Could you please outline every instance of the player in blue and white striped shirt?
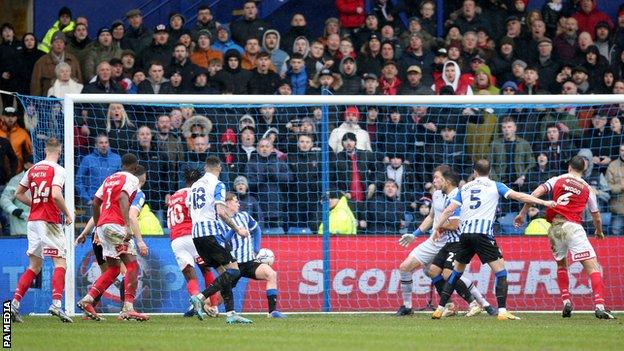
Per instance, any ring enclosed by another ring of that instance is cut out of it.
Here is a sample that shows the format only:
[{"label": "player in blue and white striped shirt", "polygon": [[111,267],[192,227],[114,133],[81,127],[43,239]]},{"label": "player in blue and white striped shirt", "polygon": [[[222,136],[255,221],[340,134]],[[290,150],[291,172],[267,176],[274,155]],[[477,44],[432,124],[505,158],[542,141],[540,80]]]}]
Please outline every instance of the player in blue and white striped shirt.
[{"label": "player in blue and white striped shirt", "polygon": [[[554,201],[545,201],[529,195],[511,190],[504,184],[491,180],[488,176],[490,172],[489,160],[481,159],[474,164],[475,179],[463,186],[451,203],[444,211],[440,220],[445,222],[461,206],[460,227],[461,231],[460,244],[455,257],[454,268],[442,291],[440,304],[432,316],[434,320],[442,317],[445,306],[449,299],[457,282],[461,278],[466,266],[475,254],[479,255],[481,262],[490,266],[496,277],[496,294],[498,305],[498,320],[520,319],[506,310],[507,289],[507,273],[502,255],[493,236],[492,228],[500,196],[526,203],[531,203],[551,207],[557,206]],[[435,234],[438,238],[442,233],[438,230]]]},{"label": "player in blue and white striped shirt", "polygon": [[205,316],[204,305],[204,300],[220,290],[223,299],[227,316],[226,323],[251,323],[251,321],[236,314],[234,310],[234,303],[232,291],[232,285],[240,276],[240,271],[236,259],[232,257],[229,243],[225,239],[224,232],[221,228],[217,216],[231,228],[238,235],[242,237],[249,237],[249,232],[246,228],[236,225],[229,216],[225,204],[225,185],[218,180],[222,169],[219,157],[209,156],[206,160],[205,170],[206,174],[191,186],[190,194],[187,200],[193,227],[192,231],[193,241],[198,253],[206,265],[215,268],[222,268],[224,272],[208,287],[201,293],[191,297],[190,301],[198,317],[202,320]]},{"label": "player in blue and white striped shirt", "polygon": [[[228,192],[225,198],[225,202],[228,214],[237,226],[247,229],[252,235],[245,237],[238,236],[230,229],[226,223],[220,220],[220,225],[223,231],[227,233],[225,237],[231,243],[231,252],[238,262],[241,274],[240,277],[244,277],[253,279],[266,281],[266,293],[268,304],[268,316],[271,318],[283,318],[286,316],[276,309],[278,292],[277,287],[277,274],[272,267],[267,264],[255,261],[256,253],[260,250],[261,232],[259,225],[253,217],[246,212],[239,212],[240,204],[238,199],[235,193]],[[233,284],[233,288],[237,284],[237,279]]]}]

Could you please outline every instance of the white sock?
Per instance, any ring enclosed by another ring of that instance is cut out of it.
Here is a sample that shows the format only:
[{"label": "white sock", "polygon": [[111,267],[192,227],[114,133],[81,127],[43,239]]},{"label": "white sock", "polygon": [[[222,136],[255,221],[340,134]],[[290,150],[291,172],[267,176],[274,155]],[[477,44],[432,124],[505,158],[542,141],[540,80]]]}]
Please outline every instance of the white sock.
[{"label": "white sock", "polygon": [[597,304],[595,305],[596,309],[604,310],[605,308],[604,304]]},{"label": "white sock", "polygon": [[202,294],[204,293],[200,293],[196,295],[200,300],[204,301],[206,299],[204,295]]},{"label": "white sock", "polygon": [[236,312],[233,310],[231,311],[227,311],[226,314],[227,317],[233,316]]},{"label": "white sock", "polygon": [[568,299],[564,299],[566,300],[563,300],[563,305],[568,304],[566,303],[570,303],[572,302]]},{"label": "white sock", "polygon": [[473,283],[473,282],[466,277],[462,275],[460,279],[466,284],[466,286],[470,287],[470,292],[471,294],[482,307],[486,307],[490,305],[487,300],[486,300],[478,289]]},{"label": "white sock", "polygon": [[412,308],[412,292],[413,288],[412,273],[410,272],[401,272],[401,286],[403,301],[403,305],[407,308]]},{"label": "white sock", "polygon": [[123,309],[123,311],[130,311],[134,310],[133,305],[133,303],[129,302],[124,302]]},{"label": "white sock", "polygon": [[58,308],[61,308],[61,300],[53,299],[52,302],[53,305]]},{"label": "white sock", "polygon": [[506,308],[498,308],[498,313],[500,314],[505,313],[507,312]]},{"label": "white sock", "polygon": [[19,309],[20,305],[20,301],[19,301],[15,299],[13,299],[11,303],[14,308]]},{"label": "white sock", "polygon": [[88,294],[82,298],[82,300],[88,303],[93,303],[94,301],[93,297],[90,295]]}]

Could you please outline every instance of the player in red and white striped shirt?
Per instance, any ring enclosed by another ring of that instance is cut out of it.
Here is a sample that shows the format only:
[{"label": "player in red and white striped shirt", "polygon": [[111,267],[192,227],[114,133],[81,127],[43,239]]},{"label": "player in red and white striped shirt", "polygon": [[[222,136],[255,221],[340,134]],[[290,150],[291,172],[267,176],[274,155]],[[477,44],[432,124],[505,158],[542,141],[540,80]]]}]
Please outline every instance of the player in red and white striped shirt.
[{"label": "player in red and white striped shirt", "polygon": [[[588,206],[596,229],[595,236],[599,239],[604,238],[601,219],[595,193],[582,177],[584,171],[590,161],[580,156],[575,156],[569,161],[568,173],[557,177],[553,177],[533,191],[532,196],[539,197],[550,192],[554,201],[559,205],[554,208],[548,208],[546,214],[546,220],[552,224],[548,232],[554,256],[558,266],[557,279],[564,305],[562,314],[564,318],[571,316],[572,308],[569,290],[569,280],[566,257],[569,251],[573,262],[581,262],[586,272],[590,278],[595,305],[595,317],[602,319],[614,319],[615,317],[605,308],[604,289],[601,270],[593,248],[582,225],[582,214]],[[518,227],[524,224],[528,208],[526,204],[514,220],[514,224]]]},{"label": "player in red and white striped shirt", "polygon": [[[191,297],[200,293],[199,284],[197,280],[194,267],[197,262],[203,274],[206,288],[214,282],[214,277],[210,268],[206,266],[201,258],[198,254],[192,239],[192,222],[189,214],[188,203],[188,196],[190,192],[190,186],[202,177],[201,171],[195,170],[190,170],[185,173],[185,181],[186,187],[175,192],[167,201],[167,225],[170,230],[171,247],[179,267],[183,274],[187,282],[187,289]],[[218,296],[215,294],[210,297],[210,301],[212,308],[208,315],[216,316],[214,309],[218,304]]]},{"label": "player in red and white striped shirt", "polygon": [[[66,251],[65,237],[62,226],[61,213],[65,215],[64,224],[71,225],[73,218],[66,205],[62,193],[66,176],[64,168],[57,164],[61,153],[61,143],[55,138],[51,138],[46,141],[45,152],[45,159],[37,163],[27,171],[20,182],[15,194],[16,199],[31,207],[27,225],[29,267],[20,277],[11,306],[11,315],[14,322],[23,322],[19,312],[20,302],[34,279],[41,270],[44,257],[52,257],[55,267],[52,279],[52,304],[49,308],[49,313],[58,317],[64,322],[73,322],[71,318],[65,314],[61,307],[61,301],[64,289],[66,265],[65,255]],[[25,193],[30,190],[30,197]]]},{"label": "player in red and white striped shirt", "polygon": [[137,221],[129,219],[130,205],[139,187],[139,180],[135,174],[139,168],[136,156],[129,154],[122,156],[122,171],[117,172],[106,178],[96,193],[93,202],[93,220],[97,223],[96,234],[102,246],[103,252],[109,268],[98,278],[89,291],[87,295],[78,302],[78,307],[82,309],[89,318],[96,320],[100,320],[93,306],[94,299],[105,291],[114,281],[121,271],[120,259],[126,267],[124,304],[118,319],[133,319],[142,321],[150,319],[149,317],[134,310],[134,302],[138,280],[139,269],[135,244],[132,239],[133,234],[141,255],[145,257],[148,253],[148,249],[142,238]]}]

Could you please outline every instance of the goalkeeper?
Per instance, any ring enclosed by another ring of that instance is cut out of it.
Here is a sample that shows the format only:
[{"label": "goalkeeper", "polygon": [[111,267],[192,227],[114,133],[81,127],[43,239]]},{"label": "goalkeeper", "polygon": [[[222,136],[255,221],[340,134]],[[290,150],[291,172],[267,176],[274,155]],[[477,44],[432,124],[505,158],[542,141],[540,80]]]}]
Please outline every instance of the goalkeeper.
[{"label": "goalkeeper", "polygon": [[[411,251],[407,258],[400,264],[401,284],[403,303],[395,315],[404,316],[412,314],[412,296],[413,286],[412,275],[415,270],[429,266],[428,274],[439,295],[450,272],[450,269],[445,269],[446,276],[442,276],[442,268],[452,268],[454,253],[453,247],[459,240],[459,210],[445,223],[439,223],[438,219],[445,208],[458,191],[457,187],[461,177],[447,165],[442,165],[433,170],[433,183],[435,190],[433,194],[432,208],[429,214],[413,234],[404,234],[399,241],[400,246],[408,247],[415,240],[415,236],[421,235],[433,226],[433,232],[439,227],[445,229],[444,234],[439,240],[435,241],[430,237]],[[467,278],[463,277],[457,282],[456,291],[461,297],[469,303],[470,308],[466,315],[469,317],[479,314],[483,308],[491,315],[496,315],[496,312],[484,298],[476,287]],[[446,316],[452,315],[456,313],[454,306],[450,302],[445,310]]]}]

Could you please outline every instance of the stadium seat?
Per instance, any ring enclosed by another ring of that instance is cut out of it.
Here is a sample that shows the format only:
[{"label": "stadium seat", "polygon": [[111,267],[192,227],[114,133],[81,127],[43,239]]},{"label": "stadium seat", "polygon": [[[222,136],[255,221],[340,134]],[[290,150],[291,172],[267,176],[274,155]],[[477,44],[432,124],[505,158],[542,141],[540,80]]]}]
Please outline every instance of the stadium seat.
[{"label": "stadium seat", "polygon": [[524,227],[518,228],[514,227],[513,223],[513,219],[519,214],[515,212],[511,212],[506,214],[498,219],[501,229],[500,235],[522,235],[524,232]]},{"label": "stadium seat", "polygon": [[311,228],[303,227],[292,227],[288,229],[288,234],[291,235],[308,235],[312,234],[312,231],[309,229]]},{"label": "stadium seat", "polygon": [[285,233],[285,231],[280,227],[275,227],[273,228],[267,228],[262,230],[262,234],[267,235],[284,235]]}]

